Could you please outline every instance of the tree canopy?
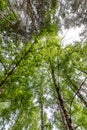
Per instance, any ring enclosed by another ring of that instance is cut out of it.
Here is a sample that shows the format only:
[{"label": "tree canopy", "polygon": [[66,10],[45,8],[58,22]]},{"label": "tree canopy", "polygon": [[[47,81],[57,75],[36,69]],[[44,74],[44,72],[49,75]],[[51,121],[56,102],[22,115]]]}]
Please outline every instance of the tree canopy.
[{"label": "tree canopy", "polygon": [[[57,15],[60,3],[56,0],[14,0],[16,1],[8,0],[0,0],[0,62],[0,130],[46,130],[86,130],[87,128],[87,42],[77,42],[69,45],[63,46],[62,39],[58,34],[59,29],[58,25],[59,19]],[[64,13],[68,14],[62,10],[60,16]],[[66,4],[67,8],[70,3]],[[75,7],[77,6],[74,1]],[[67,22],[68,26],[71,25]],[[79,8],[81,8],[79,4]]]}]

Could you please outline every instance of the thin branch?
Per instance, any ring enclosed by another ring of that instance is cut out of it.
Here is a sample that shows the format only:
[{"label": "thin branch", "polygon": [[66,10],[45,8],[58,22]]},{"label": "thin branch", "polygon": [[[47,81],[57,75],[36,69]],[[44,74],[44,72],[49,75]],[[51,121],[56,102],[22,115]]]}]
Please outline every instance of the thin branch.
[{"label": "thin branch", "polygon": [[76,96],[81,89],[87,78],[87,76],[81,84],[79,88],[76,92],[71,101],[70,108],[70,115],[71,113],[72,104]]},{"label": "thin branch", "polygon": [[16,19],[17,21],[18,19],[13,9],[12,10],[12,6],[9,0],[7,0],[7,1],[9,5],[9,7],[11,11]]},{"label": "thin branch", "polygon": [[75,68],[83,73],[87,75],[87,71],[81,69],[76,67],[75,65],[74,68]]},{"label": "thin branch", "polygon": [[[68,75],[67,74],[67,78],[69,82],[70,82],[73,87],[72,89],[74,93],[77,92],[77,88],[78,89],[76,85],[75,86],[75,82],[74,84]],[[82,94],[78,91],[77,95],[84,104],[86,107],[87,105],[87,101],[83,98]]]},{"label": "thin branch", "polygon": [[31,46],[28,50],[17,62],[14,66],[8,73],[2,81],[1,80],[0,87],[7,81],[7,80],[10,75],[12,75],[15,70],[23,59],[27,56],[30,51],[31,53],[32,46],[31,44]]},{"label": "thin branch", "polygon": [[[0,82],[0,87],[5,83],[10,75],[12,75],[15,70],[19,65],[22,60],[30,53],[28,52],[35,52],[36,51],[37,53],[37,50],[40,51],[45,48],[43,47],[41,47],[37,49],[35,49],[31,51],[32,48],[34,44],[36,44],[36,40],[35,43],[32,44],[31,46],[25,53],[16,63],[12,63],[10,66],[13,64],[14,64],[14,67],[10,70],[8,70],[8,72],[4,79]],[[18,56],[17,56],[14,61],[15,61]],[[45,46],[48,47],[49,47],[49,45]]]},{"label": "thin branch", "polygon": [[0,12],[0,16],[1,14],[2,18],[5,18],[3,19],[9,23],[9,24],[13,26],[13,25],[9,19],[7,19],[5,15]]}]

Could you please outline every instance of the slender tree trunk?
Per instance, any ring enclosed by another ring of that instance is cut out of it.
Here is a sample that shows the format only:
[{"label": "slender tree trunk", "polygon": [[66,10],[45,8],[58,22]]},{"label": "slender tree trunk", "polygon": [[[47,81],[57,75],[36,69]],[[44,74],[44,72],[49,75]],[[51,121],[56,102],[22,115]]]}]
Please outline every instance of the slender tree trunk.
[{"label": "slender tree trunk", "polygon": [[69,129],[70,130],[75,130],[75,129],[72,123],[71,117],[65,106],[64,101],[62,97],[60,92],[60,88],[59,84],[57,85],[54,71],[54,67],[52,63],[50,61],[51,73],[52,77],[54,86],[55,88],[55,90],[57,94],[57,98],[59,103],[62,110],[67,123],[67,125]]},{"label": "slender tree trunk", "polygon": [[68,130],[68,127],[64,116],[63,112],[59,103],[58,104],[58,105],[60,112],[62,120],[62,122],[64,130]]},{"label": "slender tree trunk", "polygon": [[60,105],[65,117],[69,130],[75,130],[73,125],[72,122],[71,117],[65,106],[64,102],[61,95],[59,88],[57,86],[56,90],[58,98],[58,100],[60,104]]},{"label": "slender tree trunk", "polygon": [[40,103],[41,115],[41,130],[44,130],[44,116],[43,103],[43,90],[44,89],[40,88]]},{"label": "slender tree trunk", "polygon": [[44,130],[44,117],[43,119],[44,115],[43,108],[43,104],[41,100],[41,130]]}]

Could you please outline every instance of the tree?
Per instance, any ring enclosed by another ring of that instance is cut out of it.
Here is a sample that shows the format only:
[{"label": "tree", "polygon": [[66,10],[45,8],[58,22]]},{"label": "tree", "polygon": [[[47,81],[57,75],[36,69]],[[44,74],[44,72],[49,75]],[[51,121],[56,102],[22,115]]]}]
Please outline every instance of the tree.
[{"label": "tree", "polygon": [[[1,13],[2,19],[0,19],[0,25],[2,28],[0,38],[0,48],[1,52],[0,57],[0,114],[0,129],[5,129],[7,125],[11,130],[23,130],[21,129],[30,130],[39,130],[39,129],[43,130],[47,129],[48,130],[52,130],[54,126],[58,129],[63,130],[73,130],[78,129],[76,130],[82,129],[86,130],[87,118],[87,111],[86,107],[87,105],[87,101],[86,96],[87,92],[86,88],[87,84],[87,60],[87,44],[77,43],[64,47],[61,43],[61,38],[59,38],[58,33],[57,21],[55,17],[57,6],[57,1],[41,1],[37,0],[33,1],[24,1],[22,3],[17,1],[13,2],[14,1],[1,1]],[[20,13],[22,9],[27,18],[23,21],[23,18]],[[26,29],[29,24],[30,24],[32,28],[29,28],[28,33]],[[37,8],[37,14],[34,9],[34,8]],[[37,20],[37,16],[39,17],[39,21]],[[51,117],[50,118],[49,113],[51,113]],[[25,25],[25,21],[28,22]],[[19,23],[17,22],[21,19]],[[16,28],[14,29],[15,24]]]},{"label": "tree", "polygon": [[85,32],[87,32],[86,28],[87,30],[87,21],[86,23],[87,19],[86,15],[87,13],[87,2],[86,0],[80,1],[82,0],[72,0],[74,1],[70,0],[65,0],[67,1],[60,0],[59,3],[59,15],[58,13],[59,19],[59,25],[62,30],[62,26],[63,27],[66,29],[68,29],[72,27],[79,27],[83,26],[83,32],[82,30],[81,35],[84,41],[86,41],[87,33]]}]

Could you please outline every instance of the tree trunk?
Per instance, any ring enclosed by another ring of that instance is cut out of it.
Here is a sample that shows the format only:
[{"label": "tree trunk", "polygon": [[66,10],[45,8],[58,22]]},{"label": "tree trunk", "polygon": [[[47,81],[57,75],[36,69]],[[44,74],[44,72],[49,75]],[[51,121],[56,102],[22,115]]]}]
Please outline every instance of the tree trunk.
[{"label": "tree trunk", "polygon": [[58,104],[58,105],[60,112],[62,120],[63,128],[65,130],[69,130],[64,116],[63,112],[59,103]]},{"label": "tree trunk", "polygon": [[44,120],[43,115],[44,117],[43,107],[43,103],[41,101],[41,130],[44,130]]},{"label": "tree trunk", "polygon": [[41,130],[44,130],[44,116],[43,103],[43,90],[44,89],[40,88],[40,103],[41,115]]},{"label": "tree trunk", "polygon": [[56,91],[58,98],[58,102],[59,102],[64,115],[68,126],[69,130],[75,130],[73,125],[72,122],[71,117],[65,106],[64,102],[61,95],[60,91],[58,87],[56,87]]},{"label": "tree trunk", "polygon": [[50,64],[51,74],[52,78],[55,89],[55,90],[57,94],[57,99],[63,112],[65,118],[67,123],[67,125],[69,129],[70,130],[75,130],[75,129],[72,123],[71,117],[65,106],[64,101],[62,97],[60,92],[60,88],[59,84],[57,85],[54,71],[54,67],[52,63],[51,62],[50,60]]}]

